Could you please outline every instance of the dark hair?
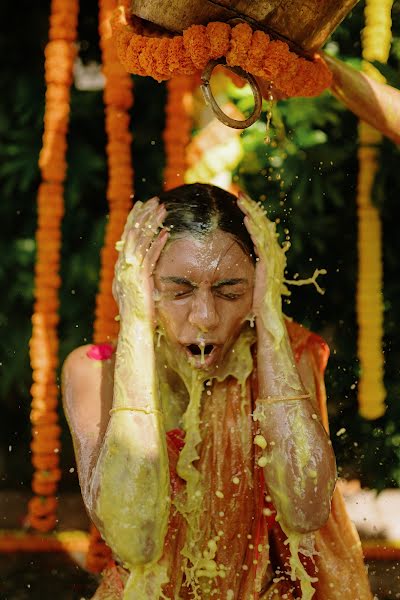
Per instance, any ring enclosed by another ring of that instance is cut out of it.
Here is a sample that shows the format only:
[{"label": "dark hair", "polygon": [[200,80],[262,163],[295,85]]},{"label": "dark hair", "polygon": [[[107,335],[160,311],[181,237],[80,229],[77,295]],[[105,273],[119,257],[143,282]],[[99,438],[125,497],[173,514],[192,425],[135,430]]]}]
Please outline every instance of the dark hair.
[{"label": "dark hair", "polygon": [[255,258],[254,248],[251,238],[244,224],[244,215],[237,205],[236,196],[216,186],[209,184],[195,183],[183,185],[159,194],[160,202],[164,204],[167,210],[167,216],[164,222],[165,226],[171,228],[171,238],[177,237],[183,233],[188,233],[194,237],[202,237],[218,229],[230,234],[237,241],[244,251],[254,262]]}]

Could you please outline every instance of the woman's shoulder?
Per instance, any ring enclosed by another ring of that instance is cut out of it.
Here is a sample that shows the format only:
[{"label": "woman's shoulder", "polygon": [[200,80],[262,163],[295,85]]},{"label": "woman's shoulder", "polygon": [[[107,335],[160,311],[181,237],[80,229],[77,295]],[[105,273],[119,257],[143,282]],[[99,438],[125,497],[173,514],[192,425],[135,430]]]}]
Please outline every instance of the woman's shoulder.
[{"label": "woman's shoulder", "polygon": [[92,391],[100,385],[106,380],[112,382],[115,363],[115,347],[111,344],[106,344],[88,344],[75,348],[67,357],[63,365],[63,387],[68,387],[73,390],[79,388],[79,390],[91,389]]},{"label": "woman's shoulder", "polygon": [[292,320],[286,319],[285,321],[291,344],[296,360],[299,361],[306,350],[313,355],[321,371],[325,369],[330,353],[328,344],[320,335],[313,332],[304,326]]},{"label": "woman's shoulder", "polygon": [[[65,360],[62,373],[62,397],[64,412],[68,422],[74,443],[80,481],[84,495],[88,494],[88,488],[91,470],[96,461],[102,440],[105,434],[109,419],[109,412],[112,406],[114,369],[114,349],[111,345],[107,348],[102,345],[87,344],[74,349]],[[85,496],[86,503],[89,497]]]},{"label": "woman's shoulder", "polygon": [[98,364],[99,360],[105,367],[113,365],[115,353],[115,346],[110,343],[105,343],[101,344],[88,344],[77,347],[68,355],[64,363],[64,368],[75,370],[85,369],[89,365]]}]

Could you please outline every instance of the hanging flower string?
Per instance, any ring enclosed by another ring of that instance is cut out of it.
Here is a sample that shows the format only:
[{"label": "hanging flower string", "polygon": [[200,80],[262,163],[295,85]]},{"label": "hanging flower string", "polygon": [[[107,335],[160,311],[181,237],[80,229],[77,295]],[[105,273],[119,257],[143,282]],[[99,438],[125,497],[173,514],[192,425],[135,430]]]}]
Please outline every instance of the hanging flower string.
[{"label": "hanging flower string", "polygon": [[316,55],[312,61],[302,57],[289,50],[288,44],[279,40],[271,40],[268,34],[259,30],[254,31],[247,23],[240,23],[232,27],[228,23],[212,22],[207,25],[192,25],[179,36],[174,36],[166,32],[161,33],[134,15],[127,24],[124,7],[119,7],[112,19],[113,35],[121,63],[128,72],[152,77],[158,81],[169,79],[177,75],[191,75],[204,68],[210,60],[225,57],[227,65],[241,67],[251,74],[273,82],[274,86],[287,96],[316,96],[331,85],[331,73],[320,56]]},{"label": "hanging flower string", "polygon": [[60,225],[64,210],[63,201],[63,184],[66,173],[66,138],[69,116],[70,87],[72,82],[79,1],[52,0],[48,43],[45,50],[45,70],[46,92],[43,143],[39,161],[42,180],[38,192],[38,226],[36,234],[37,255],[35,271],[33,326],[30,344],[30,359],[33,372],[31,423],[33,439],[31,445],[34,472],[32,486],[35,495],[28,504],[28,524],[43,533],[52,530],[57,522],[56,510],[57,506],[56,492],[61,473],[59,467],[60,431],[57,414],[58,388],[56,381],[56,371],[58,363],[58,343],[57,332],[59,299],[58,290],[60,284],[59,269],[61,236]]},{"label": "hanging flower string", "polygon": [[120,65],[111,36],[110,17],[117,4],[117,0],[99,0],[99,20],[100,42],[102,52],[103,70],[105,77],[104,99],[105,107],[105,119],[108,142],[106,147],[108,164],[108,178],[107,197],[110,211],[106,230],[105,241],[101,254],[101,266],[99,290],[96,301],[96,317],[94,325],[94,343],[100,343],[115,340],[118,333],[118,323],[115,319],[117,308],[112,295],[112,283],[117,255],[115,244],[120,238],[127,216],[132,205],[133,183],[133,171],[131,161],[131,141],[129,109],[133,106],[132,80]]},{"label": "hanging flower string", "polygon": [[[372,190],[378,166],[381,134],[364,122],[359,123],[359,172],[357,198],[358,216],[358,252],[359,258],[357,291],[358,335],[358,353],[360,361],[361,374],[358,386],[358,398],[360,414],[366,419],[376,419],[384,414],[386,393],[383,380],[384,374],[384,356],[382,347],[383,327],[383,304],[382,234],[379,212],[372,202]],[[376,60],[383,63],[387,61],[391,42],[391,14],[392,0],[367,0],[365,11],[366,25],[362,33],[364,62],[363,69],[369,75],[380,81],[384,78],[368,61]]]},{"label": "hanging flower string", "polygon": [[[111,36],[110,16],[117,6],[117,0],[99,0],[99,21],[100,43],[102,53],[103,73],[105,77],[104,99],[105,109],[105,122],[108,141],[107,145],[108,177],[107,197],[109,206],[109,216],[106,229],[105,240],[101,255],[101,264],[99,288],[96,300],[94,331],[94,344],[101,344],[115,340],[118,334],[117,307],[112,294],[112,283],[117,255],[115,244],[120,239],[127,217],[132,205],[133,189],[133,172],[131,158],[131,147],[130,118],[129,111],[133,104],[132,81],[119,62]],[[96,528],[92,526],[87,562],[87,568],[93,572],[101,572],[107,565],[111,557],[111,552],[102,539]]]},{"label": "hanging flower string", "polygon": [[185,183],[184,177],[187,167],[186,148],[191,138],[192,124],[193,98],[193,90],[196,84],[194,77],[182,75],[170,79],[167,83],[167,90],[166,115],[165,128],[163,133],[166,161],[164,172],[164,189],[168,190]]}]

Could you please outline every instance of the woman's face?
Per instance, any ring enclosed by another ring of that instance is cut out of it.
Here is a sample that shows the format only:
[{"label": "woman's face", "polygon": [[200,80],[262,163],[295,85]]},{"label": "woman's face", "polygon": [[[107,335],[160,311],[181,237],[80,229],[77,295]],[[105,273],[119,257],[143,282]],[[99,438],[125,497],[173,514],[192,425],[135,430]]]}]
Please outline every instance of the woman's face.
[{"label": "woman's face", "polygon": [[[202,239],[197,239],[189,235],[171,241],[163,251],[156,267],[154,277],[158,298],[156,306],[158,320],[166,335],[168,342],[185,355],[198,368],[213,371],[217,365],[221,365],[240,332],[243,322],[250,316],[252,303],[254,267],[250,258],[230,234],[217,230]],[[204,363],[201,359],[201,345],[204,349]]]}]

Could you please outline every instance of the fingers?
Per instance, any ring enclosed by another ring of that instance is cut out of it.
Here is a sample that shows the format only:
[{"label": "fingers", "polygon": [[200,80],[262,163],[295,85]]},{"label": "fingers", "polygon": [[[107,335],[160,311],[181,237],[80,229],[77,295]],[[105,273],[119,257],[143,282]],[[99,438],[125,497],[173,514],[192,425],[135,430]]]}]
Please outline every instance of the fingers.
[{"label": "fingers", "polygon": [[266,219],[266,214],[263,208],[247,196],[241,194],[238,199],[238,205],[241,210],[245,216],[244,220],[249,233],[251,233],[249,226],[253,231],[253,233],[258,230],[261,231],[266,225],[267,217]]},{"label": "fingers", "polygon": [[248,231],[253,244],[256,256],[259,257],[258,247],[258,243],[256,233],[254,229],[253,222],[248,216],[245,216],[244,221],[244,223]]},{"label": "fingers", "polygon": [[136,203],[137,208],[132,210],[128,218],[123,237],[121,241],[117,246],[120,251],[120,261],[130,264],[146,267],[150,276],[168,238],[167,232],[159,233],[159,230],[166,216],[167,212],[164,205],[159,205],[158,198],[154,198],[144,203]]},{"label": "fingers", "polygon": [[257,204],[247,195],[242,192],[240,192],[237,203],[243,214],[249,217],[253,220],[256,212],[259,208]]},{"label": "fingers", "polygon": [[260,259],[265,254],[266,242],[267,239],[266,234],[271,225],[261,204],[254,201],[248,196],[242,192],[240,192],[238,200],[238,205],[244,215],[244,223],[253,243],[256,255]]},{"label": "fingers", "polygon": [[153,198],[144,203],[137,201],[130,213],[127,220],[121,240],[122,241],[117,243],[117,248],[121,253],[120,258],[129,263],[139,259],[140,264],[143,259],[143,253],[149,245],[149,238],[154,237],[157,229],[160,225],[159,218],[165,218],[165,209],[161,212],[158,202],[158,198]]},{"label": "fingers", "polygon": [[257,203],[246,194],[240,191],[237,203],[239,207],[245,215],[251,216],[256,223],[260,217],[265,219],[266,215],[265,211],[261,204],[262,203]]},{"label": "fingers", "polygon": [[164,248],[169,236],[169,232],[165,229],[163,229],[154,240],[151,246],[148,250],[147,254],[144,260],[147,264],[149,270],[149,274],[152,275],[154,271],[156,265],[161,253]]},{"label": "fingers", "polygon": [[144,203],[140,201],[136,201],[133,207],[128,216],[125,226],[123,234],[121,238],[123,240],[125,240],[127,236],[129,231],[133,228],[138,228],[148,213],[153,210],[158,206],[158,199],[159,198],[155,197]]},{"label": "fingers", "polygon": [[147,218],[137,230],[136,241],[136,245],[134,251],[141,264],[145,258],[149,250],[166,215],[166,208],[162,205],[155,210],[147,214]]}]

